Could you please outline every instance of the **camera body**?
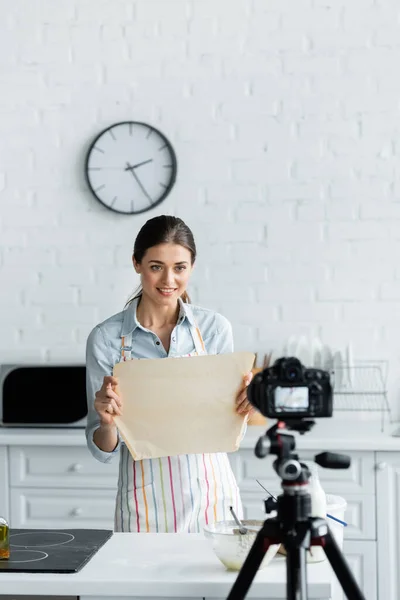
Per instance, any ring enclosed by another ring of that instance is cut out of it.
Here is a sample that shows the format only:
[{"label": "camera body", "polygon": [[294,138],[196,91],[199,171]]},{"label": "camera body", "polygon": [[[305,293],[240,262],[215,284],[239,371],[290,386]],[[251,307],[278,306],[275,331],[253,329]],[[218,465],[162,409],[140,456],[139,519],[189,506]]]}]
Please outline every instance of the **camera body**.
[{"label": "camera body", "polygon": [[314,368],[305,368],[296,357],[284,357],[275,361],[273,365],[265,369],[254,377],[247,390],[248,399],[254,407],[266,417],[282,420],[326,417],[331,417],[333,409],[333,391],[329,372]]}]

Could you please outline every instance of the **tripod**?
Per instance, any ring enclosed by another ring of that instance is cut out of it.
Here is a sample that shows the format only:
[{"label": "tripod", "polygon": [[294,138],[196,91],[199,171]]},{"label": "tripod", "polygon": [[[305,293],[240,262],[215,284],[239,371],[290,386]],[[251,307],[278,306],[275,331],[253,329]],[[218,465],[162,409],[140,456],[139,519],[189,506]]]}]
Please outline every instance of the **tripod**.
[{"label": "tripod", "polygon": [[[259,440],[254,453],[261,458],[269,454],[275,454],[279,457],[273,463],[274,469],[281,478],[283,492],[277,499],[269,498],[265,501],[265,509],[267,513],[277,510],[277,516],[266,520],[258,533],[246,559],[230,592],[227,600],[241,600],[245,598],[260,565],[270,545],[282,543],[286,551],[287,600],[307,600],[306,550],[313,546],[322,546],[348,600],[365,600],[324,518],[311,517],[311,497],[308,491],[309,478],[311,474],[306,464],[300,462],[297,455],[291,452],[295,445],[294,436],[280,433],[279,429],[283,428],[296,430],[302,433],[308,432],[316,422],[307,420],[289,421],[274,424]],[[342,455],[325,452],[315,457],[315,462],[321,466],[336,469],[349,467],[351,459]]]}]

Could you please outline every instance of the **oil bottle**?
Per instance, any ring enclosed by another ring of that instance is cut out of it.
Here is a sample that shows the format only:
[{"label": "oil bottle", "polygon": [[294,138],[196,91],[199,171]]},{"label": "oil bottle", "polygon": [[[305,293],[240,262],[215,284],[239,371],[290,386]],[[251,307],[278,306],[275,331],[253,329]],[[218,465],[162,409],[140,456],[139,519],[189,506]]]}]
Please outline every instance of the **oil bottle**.
[{"label": "oil bottle", "polygon": [[4,518],[0,517],[0,560],[9,559],[10,555],[9,532],[9,526],[7,522]]}]

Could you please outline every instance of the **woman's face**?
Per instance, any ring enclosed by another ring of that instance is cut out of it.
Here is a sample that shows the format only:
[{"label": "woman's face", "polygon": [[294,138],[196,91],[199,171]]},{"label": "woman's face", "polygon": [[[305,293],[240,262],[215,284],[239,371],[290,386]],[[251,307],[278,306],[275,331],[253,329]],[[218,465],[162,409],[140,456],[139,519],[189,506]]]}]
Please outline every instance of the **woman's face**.
[{"label": "woman's face", "polygon": [[190,251],[183,246],[171,243],[163,243],[148,249],[145,254],[140,264],[133,259],[134,268],[141,278],[141,282],[144,294],[157,303],[163,305],[175,305],[178,299],[186,289],[192,271],[191,256]]}]

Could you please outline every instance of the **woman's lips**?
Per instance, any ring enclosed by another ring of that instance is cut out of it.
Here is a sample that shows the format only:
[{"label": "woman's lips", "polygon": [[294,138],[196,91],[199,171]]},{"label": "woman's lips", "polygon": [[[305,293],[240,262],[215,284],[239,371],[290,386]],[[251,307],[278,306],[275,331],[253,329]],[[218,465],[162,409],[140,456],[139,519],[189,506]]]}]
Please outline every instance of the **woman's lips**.
[{"label": "woman's lips", "polygon": [[176,290],[178,288],[157,288],[157,291],[162,295],[167,297],[172,295]]}]

